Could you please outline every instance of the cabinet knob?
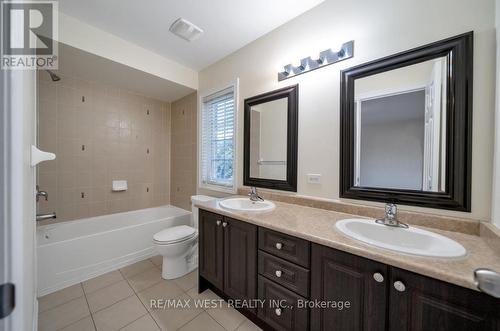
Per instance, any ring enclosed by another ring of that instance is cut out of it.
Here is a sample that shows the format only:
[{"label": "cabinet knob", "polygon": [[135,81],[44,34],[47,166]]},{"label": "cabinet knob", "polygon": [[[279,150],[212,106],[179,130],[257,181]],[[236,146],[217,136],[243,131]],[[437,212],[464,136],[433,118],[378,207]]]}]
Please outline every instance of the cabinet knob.
[{"label": "cabinet knob", "polygon": [[281,243],[276,243],[275,245],[276,249],[281,250],[283,246],[283,244]]},{"label": "cabinet knob", "polygon": [[217,220],[216,223],[217,226],[220,226],[221,224],[221,220]]},{"label": "cabinet knob", "polygon": [[281,316],[282,311],[281,310],[280,308],[277,308],[275,309],[275,313],[277,316]]},{"label": "cabinet knob", "polygon": [[406,287],[404,283],[400,281],[396,281],[395,283],[394,281],[394,285],[393,283],[395,289],[400,292],[404,292],[406,289]]},{"label": "cabinet knob", "polygon": [[223,222],[222,225],[224,227],[225,227],[229,224],[227,222]]},{"label": "cabinet knob", "polygon": [[377,272],[373,274],[373,278],[376,279],[374,280],[380,283],[384,281],[384,278],[382,274]]},{"label": "cabinet knob", "polygon": [[276,277],[278,277],[278,278],[282,276],[282,271],[280,270],[276,270],[275,273]]}]

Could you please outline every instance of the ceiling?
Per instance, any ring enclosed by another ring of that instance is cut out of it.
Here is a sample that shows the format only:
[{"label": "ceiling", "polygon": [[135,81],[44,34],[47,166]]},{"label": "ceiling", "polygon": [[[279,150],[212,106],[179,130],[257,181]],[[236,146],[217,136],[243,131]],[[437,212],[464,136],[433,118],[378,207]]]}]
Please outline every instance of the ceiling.
[{"label": "ceiling", "polygon": [[[59,0],[59,7],[61,11],[82,21],[193,69],[200,70],[221,59],[254,40],[319,4],[325,0],[150,0],[146,1],[128,0]],[[169,32],[170,24],[180,17],[185,18],[204,30],[202,37],[192,42],[187,42]]]},{"label": "ceiling", "polygon": [[85,80],[96,82],[130,91],[159,100],[171,102],[181,98],[195,91],[190,88],[159,77],[87,52],[61,43],[59,43],[59,69],[55,72],[58,74],[75,77]]}]

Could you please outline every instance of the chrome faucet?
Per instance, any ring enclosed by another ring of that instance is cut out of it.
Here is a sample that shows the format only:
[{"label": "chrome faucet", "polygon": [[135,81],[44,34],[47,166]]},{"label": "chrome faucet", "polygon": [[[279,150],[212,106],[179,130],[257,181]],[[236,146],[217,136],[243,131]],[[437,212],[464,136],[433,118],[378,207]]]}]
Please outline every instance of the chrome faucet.
[{"label": "chrome faucet", "polygon": [[48,193],[45,191],[40,191],[39,187],[40,186],[36,185],[36,201],[38,202],[40,198],[40,197],[44,197],[46,202],[48,199]]},{"label": "chrome faucet", "polygon": [[248,194],[250,198],[250,200],[255,202],[260,201],[264,201],[264,199],[258,195],[256,187],[251,187],[250,193]]},{"label": "chrome faucet", "polygon": [[[41,214],[37,214],[36,217],[36,221],[41,221],[51,219],[56,219],[57,217],[55,212],[51,212],[53,213]],[[38,185],[36,185],[36,201],[39,202],[40,197],[44,197],[46,202],[47,200],[48,202],[48,193],[45,191],[41,191]]]},{"label": "chrome faucet", "polygon": [[382,219],[378,219],[374,222],[388,226],[395,227],[408,228],[410,227],[406,224],[399,221],[397,215],[397,208],[396,204],[391,203],[387,203],[385,207],[385,217]]}]

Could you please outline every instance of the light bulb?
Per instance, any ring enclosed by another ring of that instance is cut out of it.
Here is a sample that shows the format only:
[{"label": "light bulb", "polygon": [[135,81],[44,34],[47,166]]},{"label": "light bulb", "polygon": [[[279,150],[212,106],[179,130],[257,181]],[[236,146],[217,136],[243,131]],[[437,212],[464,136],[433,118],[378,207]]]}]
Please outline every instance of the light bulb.
[{"label": "light bulb", "polygon": [[317,61],[321,59],[320,54],[321,53],[315,52],[311,54],[310,57],[313,60]]},{"label": "light bulb", "polygon": [[301,67],[301,60],[295,60],[292,62],[292,66],[296,68]]},{"label": "light bulb", "polygon": [[336,53],[340,51],[342,49],[343,43],[337,43],[333,44],[331,48],[332,52]]},{"label": "light bulb", "polygon": [[286,66],[278,66],[277,68],[277,72],[280,73],[285,73],[286,71]]}]

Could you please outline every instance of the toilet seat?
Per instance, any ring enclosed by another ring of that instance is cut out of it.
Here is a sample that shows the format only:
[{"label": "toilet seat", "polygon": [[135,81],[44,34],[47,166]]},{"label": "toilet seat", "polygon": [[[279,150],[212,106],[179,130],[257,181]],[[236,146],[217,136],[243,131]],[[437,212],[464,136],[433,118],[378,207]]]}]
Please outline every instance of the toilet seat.
[{"label": "toilet seat", "polygon": [[196,229],[190,226],[184,225],[179,225],[181,226],[176,226],[168,228],[157,233],[153,237],[154,243],[161,245],[167,245],[182,242],[191,239],[197,235]]}]

